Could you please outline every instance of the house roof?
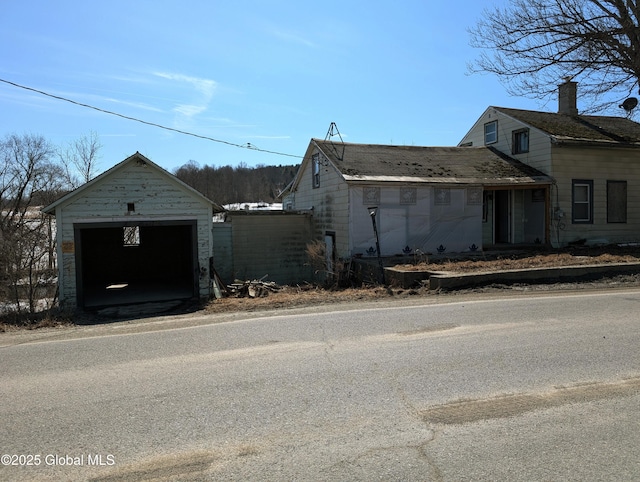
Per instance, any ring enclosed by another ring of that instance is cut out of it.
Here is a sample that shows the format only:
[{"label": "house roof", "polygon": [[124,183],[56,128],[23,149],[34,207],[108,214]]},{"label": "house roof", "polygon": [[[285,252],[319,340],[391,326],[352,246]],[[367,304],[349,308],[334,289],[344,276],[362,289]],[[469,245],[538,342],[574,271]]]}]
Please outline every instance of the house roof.
[{"label": "house roof", "polygon": [[492,107],[497,111],[547,133],[557,143],[613,145],[612,144],[627,146],[640,147],[640,124],[623,117],[607,116],[572,115],[498,107]]},{"label": "house roof", "polygon": [[547,184],[552,182],[550,178],[541,172],[490,147],[431,147],[336,143],[331,141],[314,139],[312,141],[318,148],[338,170],[347,182],[368,181],[438,183],[451,183],[493,185],[534,184]]},{"label": "house roof", "polygon": [[92,187],[100,183],[105,179],[134,161],[140,161],[152,167],[171,182],[178,184],[183,189],[204,202],[212,205],[214,212],[224,212],[223,208],[212,201],[202,194],[150,160],[138,152],[122,161],[93,179],[70,192],[60,198],[42,209],[42,213],[53,214],[58,206],[65,204],[83,193]]}]

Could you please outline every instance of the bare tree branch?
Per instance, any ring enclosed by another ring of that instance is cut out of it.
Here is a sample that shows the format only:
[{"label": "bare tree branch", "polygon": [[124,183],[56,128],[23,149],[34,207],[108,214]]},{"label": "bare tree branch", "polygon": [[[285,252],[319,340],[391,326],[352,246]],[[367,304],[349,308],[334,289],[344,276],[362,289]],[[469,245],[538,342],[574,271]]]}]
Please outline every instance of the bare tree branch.
[{"label": "bare tree branch", "polygon": [[88,134],[70,143],[65,147],[58,149],[58,155],[60,162],[64,169],[66,180],[71,187],[75,188],[84,183],[88,182],[96,175],[102,146],[96,133],[92,131]]},{"label": "bare tree branch", "polygon": [[640,77],[640,7],[636,0],[509,0],[508,6],[485,11],[475,27],[469,30],[472,46],[481,50],[480,56],[469,66],[469,72],[496,73],[511,94],[546,99],[555,94],[558,84],[568,76],[579,82],[581,97],[587,104],[587,111],[605,111],[638,89]]}]

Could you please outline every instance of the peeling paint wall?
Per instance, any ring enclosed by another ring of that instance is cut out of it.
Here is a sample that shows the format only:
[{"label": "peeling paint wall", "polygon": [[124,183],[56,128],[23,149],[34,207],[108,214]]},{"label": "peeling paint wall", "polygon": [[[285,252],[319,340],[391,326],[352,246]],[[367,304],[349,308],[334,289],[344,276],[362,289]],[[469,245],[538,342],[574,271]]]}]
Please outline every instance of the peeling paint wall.
[{"label": "peeling paint wall", "polygon": [[76,273],[76,241],[74,235],[74,224],[79,223],[119,222],[184,220],[193,219],[197,220],[197,236],[198,262],[200,270],[206,270],[207,275],[199,278],[199,293],[201,297],[209,297],[210,283],[208,272],[212,241],[212,207],[188,192],[177,182],[173,183],[169,178],[143,162],[130,162],[68,202],[56,207],[56,222],[61,230],[58,236],[58,248],[60,299],[61,305],[75,307],[77,294]]}]

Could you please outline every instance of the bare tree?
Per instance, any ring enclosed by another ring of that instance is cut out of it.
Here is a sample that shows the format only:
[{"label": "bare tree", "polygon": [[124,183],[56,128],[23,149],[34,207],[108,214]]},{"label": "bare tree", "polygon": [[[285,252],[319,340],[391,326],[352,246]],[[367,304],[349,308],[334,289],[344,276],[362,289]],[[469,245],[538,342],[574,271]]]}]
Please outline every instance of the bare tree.
[{"label": "bare tree", "polygon": [[49,161],[55,149],[42,137],[34,135],[10,135],[0,142],[0,290],[4,291],[4,297],[12,300],[19,312],[25,299],[30,312],[36,311],[36,302],[42,276],[50,265],[47,257],[50,251],[50,228],[39,209],[38,203],[48,202],[64,188],[61,182],[60,170]]},{"label": "bare tree", "polygon": [[588,105],[587,111],[601,111],[618,104],[638,88],[640,76],[640,5],[636,0],[509,0],[508,6],[484,11],[482,19],[470,31],[471,45],[483,50],[479,58],[468,67],[471,72],[485,72],[497,74],[511,94],[543,99],[555,94],[557,85],[569,77],[579,82],[581,96]]},{"label": "bare tree", "polygon": [[89,181],[96,175],[98,167],[100,151],[102,147],[98,134],[92,131],[88,134],[57,150],[60,163],[64,168],[66,180],[73,189],[80,185]]}]

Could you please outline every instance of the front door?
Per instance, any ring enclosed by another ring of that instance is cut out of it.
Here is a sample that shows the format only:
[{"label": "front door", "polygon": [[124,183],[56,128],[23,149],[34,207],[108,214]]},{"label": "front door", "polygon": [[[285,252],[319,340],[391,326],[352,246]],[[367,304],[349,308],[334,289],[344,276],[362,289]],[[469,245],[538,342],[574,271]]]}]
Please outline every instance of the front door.
[{"label": "front door", "polygon": [[511,224],[510,220],[511,216],[511,191],[505,190],[496,190],[494,198],[494,244],[500,244],[511,243]]}]

